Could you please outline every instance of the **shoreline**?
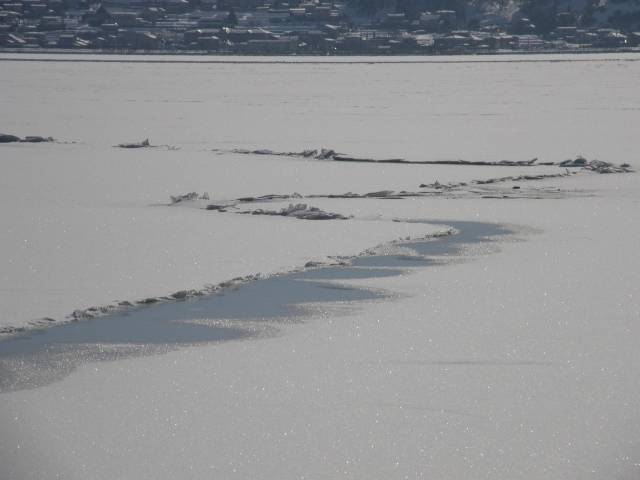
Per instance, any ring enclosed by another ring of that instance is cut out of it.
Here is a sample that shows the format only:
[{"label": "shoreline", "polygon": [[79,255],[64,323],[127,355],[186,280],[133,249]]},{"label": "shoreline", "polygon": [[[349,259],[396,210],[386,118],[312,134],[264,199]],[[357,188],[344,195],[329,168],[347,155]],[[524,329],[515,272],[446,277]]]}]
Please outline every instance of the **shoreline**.
[{"label": "shoreline", "polygon": [[[296,53],[288,55],[276,54],[260,54],[244,55],[233,52],[225,53],[220,52],[212,53],[201,51],[71,51],[66,49],[28,50],[19,50],[8,48],[0,48],[0,61],[34,61],[34,58],[7,58],[11,56],[56,56],[83,57],[198,57],[204,59],[197,61],[186,61],[134,60],[141,63],[287,63],[324,63],[329,64],[358,63],[465,63],[486,62],[488,57],[507,57],[501,61],[520,62],[528,62],[532,60],[512,60],[511,57],[528,56],[587,55],[639,55],[636,60],[640,60],[640,47],[620,49],[573,49],[569,50],[549,49],[529,51],[525,50],[498,50],[490,52],[472,52],[424,54],[388,54],[336,53],[332,54]],[[41,61],[120,62],[125,60],[48,59],[41,59]],[[540,61],[557,62],[574,61],[578,60],[545,60]],[[355,58],[365,58],[368,60],[356,61],[348,61]],[[453,61],[449,58],[458,59],[462,57],[466,59]],[[270,60],[278,57],[278,61]]]}]

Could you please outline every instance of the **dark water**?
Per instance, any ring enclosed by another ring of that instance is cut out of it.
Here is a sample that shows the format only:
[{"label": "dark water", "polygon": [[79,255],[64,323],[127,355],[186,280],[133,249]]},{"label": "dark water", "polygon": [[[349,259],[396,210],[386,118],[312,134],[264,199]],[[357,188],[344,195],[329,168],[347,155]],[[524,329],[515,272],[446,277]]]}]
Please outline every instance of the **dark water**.
[{"label": "dark water", "polygon": [[447,225],[459,230],[459,234],[440,237],[432,241],[409,243],[401,245],[411,248],[417,255],[388,255],[361,257],[352,262],[354,266],[378,267],[413,267],[428,266],[436,264],[436,260],[422,257],[424,256],[435,257],[449,256],[461,254],[466,245],[490,242],[489,237],[510,233],[507,229],[498,225],[478,222],[446,221],[448,222],[421,222]]},{"label": "dark water", "polygon": [[351,266],[328,267],[304,271],[252,282],[199,299],[173,302],[136,308],[89,320],[33,330],[0,342],[0,357],[39,350],[53,344],[126,344],[187,343],[225,340],[243,337],[247,333],[240,329],[226,328],[180,322],[175,320],[204,319],[247,319],[285,317],[296,313],[296,304],[311,302],[346,302],[371,300],[384,297],[384,294],[364,289],[326,283],[325,280],[365,279],[401,275],[403,267],[429,266],[436,262],[420,256],[437,257],[460,254],[465,245],[491,241],[486,237],[510,233],[500,226],[476,222],[436,222],[459,229],[460,234],[442,237],[432,241],[406,243],[401,245],[412,249],[417,255],[385,255],[356,258]]}]

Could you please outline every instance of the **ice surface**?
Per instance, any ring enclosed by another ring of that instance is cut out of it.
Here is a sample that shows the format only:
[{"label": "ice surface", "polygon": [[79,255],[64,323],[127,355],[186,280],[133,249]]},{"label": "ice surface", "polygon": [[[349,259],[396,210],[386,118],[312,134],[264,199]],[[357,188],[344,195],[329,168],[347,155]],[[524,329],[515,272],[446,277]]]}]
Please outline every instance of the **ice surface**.
[{"label": "ice surface", "polygon": [[[176,347],[268,335],[269,328],[261,325],[267,322],[276,323],[296,321],[317,314],[319,309],[330,311],[337,304],[352,305],[352,311],[361,301],[389,298],[393,296],[388,292],[341,284],[340,280],[378,278],[411,273],[406,267],[442,265],[444,258],[469,252],[489,252],[484,243],[497,241],[498,236],[516,233],[497,225],[474,222],[446,221],[452,228],[448,232],[410,241],[411,237],[378,248],[350,261],[340,260],[337,265],[323,266],[315,262],[307,262],[305,270],[267,278],[256,277],[240,278],[200,292],[180,291],[168,298],[149,298],[135,306],[125,301],[115,309],[99,309],[75,310],[73,322],[56,325],[48,318],[46,327],[33,329],[0,340],[0,393],[27,387],[36,388],[52,382],[71,370],[68,366],[46,365],[51,350],[67,347],[69,351],[87,344],[114,345],[144,345],[167,344]],[[418,261],[410,265],[404,255],[389,255],[393,250],[411,252]],[[24,383],[24,362],[32,364],[29,383]],[[362,268],[358,262],[364,258],[368,265],[396,268]],[[294,212],[305,211],[307,205],[299,204],[297,209],[290,205]],[[441,260],[426,261],[425,256]],[[35,365],[44,365],[45,373]],[[96,361],[93,356],[83,362]]]},{"label": "ice surface", "polygon": [[[176,350],[160,355],[82,365],[76,372],[46,387],[0,395],[0,478],[455,478],[637,478],[640,474],[639,282],[640,191],[638,174],[580,174],[518,183],[525,192],[559,190],[562,195],[501,196],[511,182],[473,186],[487,194],[465,197],[447,194],[392,200],[384,198],[313,198],[294,201],[355,218],[345,221],[312,222],[207,211],[182,202],[169,208],[170,195],[207,191],[213,204],[273,194],[320,195],[419,190],[419,185],[558,173],[558,166],[497,167],[367,164],[223,153],[213,149],[302,151],[323,146],[363,158],[561,161],[579,156],[638,168],[640,92],[637,88],[640,66],[635,54],[593,56],[549,56],[412,59],[408,61],[229,59],[142,58],[154,62],[132,63],[137,58],[55,56],[56,61],[2,61],[0,132],[20,136],[52,136],[57,142],[0,144],[0,270],[1,325],[22,326],[45,316],[60,319],[77,309],[170,294],[261,272],[289,271],[310,262],[357,254],[375,246],[438,231],[415,220],[490,222],[522,227],[518,238],[459,261],[418,270],[411,275],[342,281],[397,293],[396,297],[337,315],[318,315],[301,324],[281,325],[279,336]],[[120,149],[112,145],[146,138],[158,148]],[[276,210],[291,202],[282,200],[254,206]]]}]

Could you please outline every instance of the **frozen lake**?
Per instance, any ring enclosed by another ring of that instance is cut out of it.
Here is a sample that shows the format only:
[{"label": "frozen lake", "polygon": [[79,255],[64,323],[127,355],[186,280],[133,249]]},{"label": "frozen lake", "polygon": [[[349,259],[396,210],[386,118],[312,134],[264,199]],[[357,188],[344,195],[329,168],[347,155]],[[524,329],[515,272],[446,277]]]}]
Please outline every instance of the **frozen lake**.
[{"label": "frozen lake", "polygon": [[[3,89],[3,127],[33,135],[50,135],[61,141],[107,146],[150,138],[151,144],[178,144],[183,148],[270,148],[274,150],[298,150],[320,146],[355,155],[382,158],[494,160],[507,159],[527,160],[537,156],[541,161],[572,158],[579,154],[622,163],[633,159],[634,145],[626,141],[635,136],[637,55],[571,55],[484,57],[411,58],[394,62],[356,57],[336,61],[260,58],[223,59],[206,62],[198,56],[193,63],[185,63],[185,57],[143,57],[137,59],[160,63],[135,63],[136,57],[91,56],[71,57],[105,62],[4,62],[0,79]],[[43,58],[65,59],[57,55]]]},{"label": "frozen lake", "polygon": [[[600,174],[550,165],[516,166],[423,165],[350,163],[308,158],[232,153],[233,149],[293,152],[324,147],[352,157],[377,159],[557,162],[579,156],[639,168],[640,58],[631,54],[376,59],[352,57],[342,59],[0,55],[0,134],[53,136],[57,142],[0,144],[0,212],[0,327],[6,331],[67,322],[70,314],[189,291],[201,292],[234,279],[297,272],[309,262],[331,265],[353,258],[355,267],[375,270],[421,264],[404,244],[470,221],[516,229],[509,239],[463,252],[443,247],[451,261],[401,275],[343,275],[339,282],[347,295],[295,322],[264,322],[270,334],[185,348],[146,348],[143,343],[66,347],[21,365],[19,386],[0,392],[0,477],[6,478],[467,478],[634,478],[640,475],[639,282],[640,191],[638,173]],[[284,208],[300,202],[349,219],[310,221],[290,217],[237,214]],[[249,294],[261,281],[244,284],[246,318],[261,310],[258,293]],[[170,204],[170,197],[195,192],[210,199]],[[316,285],[331,268],[306,271],[308,285]],[[155,147],[125,150],[113,146],[147,139]],[[48,361],[60,373],[50,382],[38,377]],[[279,305],[287,300],[286,288],[276,287],[269,298]],[[5,356],[0,361],[0,375],[19,370]],[[241,202],[239,198],[278,195],[271,201]],[[374,301],[353,303],[352,291]],[[168,310],[199,301],[165,303]],[[206,204],[225,205],[222,211],[205,210]],[[396,200],[378,192],[404,192]]]}]

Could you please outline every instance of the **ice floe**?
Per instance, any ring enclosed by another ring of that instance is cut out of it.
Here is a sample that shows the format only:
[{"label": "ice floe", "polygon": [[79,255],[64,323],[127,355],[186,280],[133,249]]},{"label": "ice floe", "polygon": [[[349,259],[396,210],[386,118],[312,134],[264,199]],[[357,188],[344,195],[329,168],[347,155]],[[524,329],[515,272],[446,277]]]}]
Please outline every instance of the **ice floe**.
[{"label": "ice floe", "polygon": [[148,138],[143,141],[138,143],[125,143],[117,145],[118,148],[139,148],[152,147],[150,146]]},{"label": "ice floe", "polygon": [[628,171],[628,163],[617,166],[611,163],[596,160],[588,161],[581,156],[560,162],[539,162],[537,157],[530,160],[516,161],[511,160],[489,161],[447,160],[408,160],[400,158],[392,159],[378,159],[355,157],[335,152],[334,149],[318,149],[306,150],[302,152],[277,152],[269,149],[249,150],[244,149],[222,150],[216,149],[212,151],[257,155],[285,156],[339,161],[344,162],[381,163],[406,164],[478,166],[495,166],[518,167],[539,165],[546,166],[557,165],[563,167],[582,167],[600,173],[620,173]]},{"label": "ice floe", "polygon": [[0,143],[6,143],[19,142],[20,138],[16,136],[7,134],[0,134]]},{"label": "ice floe", "polygon": [[0,143],[11,143],[15,142],[24,143],[34,143],[49,142],[53,142],[56,140],[50,136],[49,137],[35,136],[27,136],[21,139],[22,138],[12,135],[4,134],[0,134]]},{"label": "ice floe", "polygon": [[282,156],[323,159],[331,159],[340,154],[331,149],[319,148],[321,149],[308,149],[301,152],[277,152],[272,150],[266,149],[251,150],[243,149],[224,150],[214,149],[215,152],[225,152],[241,154],[261,155]]},{"label": "ice floe", "polygon": [[172,205],[178,203],[186,201],[195,200],[210,200],[209,193],[205,192],[200,196],[197,192],[192,192],[184,195],[172,196],[170,195]]},{"label": "ice floe", "polygon": [[305,204],[296,204],[298,205],[289,204],[289,206],[277,211],[258,209],[240,213],[249,213],[252,215],[260,215],[279,216],[292,217],[307,220],[328,220],[339,219],[344,220],[350,218],[340,214],[334,213],[328,213],[323,211],[316,207],[309,207]]},{"label": "ice floe", "polygon": [[622,164],[618,167],[612,163],[602,161],[595,159],[588,162],[583,156],[578,156],[577,158],[572,160],[570,159],[559,163],[559,166],[568,167],[580,167],[583,169],[599,173],[626,173],[631,172],[629,164]]},{"label": "ice floe", "polygon": [[21,143],[36,143],[49,142],[53,142],[55,141],[53,137],[31,136],[26,136],[25,138],[20,140]]}]

